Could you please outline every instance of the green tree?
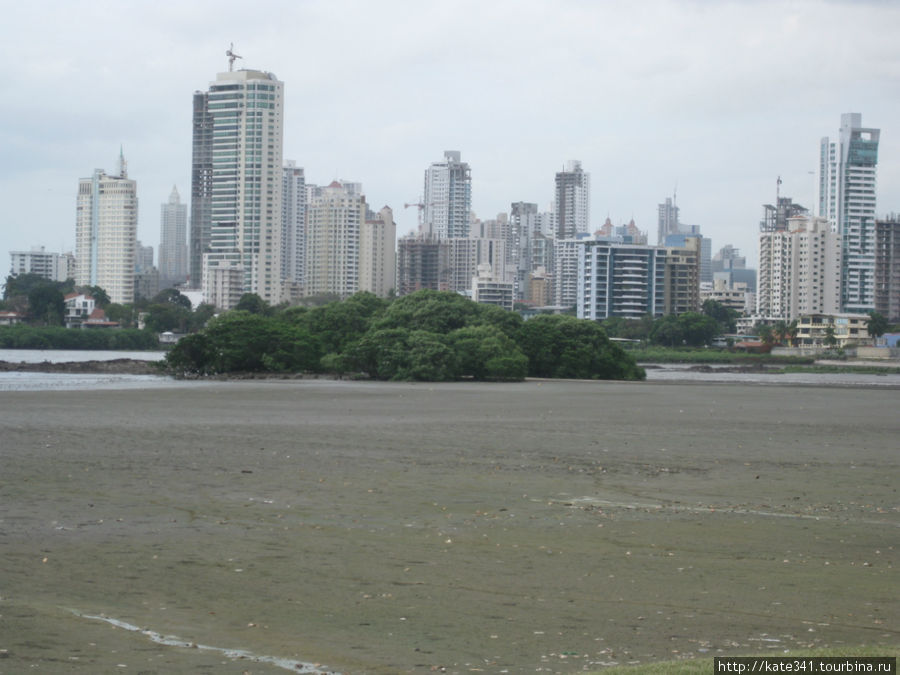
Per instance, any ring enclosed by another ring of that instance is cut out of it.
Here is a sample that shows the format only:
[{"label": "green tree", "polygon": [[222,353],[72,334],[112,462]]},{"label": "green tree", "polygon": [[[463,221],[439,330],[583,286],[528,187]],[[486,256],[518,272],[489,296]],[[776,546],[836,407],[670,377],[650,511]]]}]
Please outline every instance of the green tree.
[{"label": "green tree", "polygon": [[150,304],[172,304],[183,307],[188,310],[192,310],[192,304],[189,298],[181,293],[180,291],[174,288],[168,288],[161,291],[150,300]]},{"label": "green tree", "polygon": [[759,339],[766,345],[771,346],[776,340],[775,332],[772,326],[768,324],[757,324],[755,327],[755,331],[758,335]]},{"label": "green tree", "polygon": [[830,324],[825,327],[825,333],[823,341],[825,346],[829,347],[833,347],[837,345],[838,341],[835,334],[834,326]]},{"label": "green tree", "polygon": [[684,342],[689,346],[697,347],[711,344],[716,335],[720,333],[720,325],[716,320],[709,316],[694,312],[687,312],[677,316],[677,321],[680,328]]},{"label": "green tree", "polygon": [[92,297],[95,301],[95,305],[100,308],[104,308],[111,303],[110,298],[105,289],[96,285],[84,287],[83,292]]},{"label": "green tree", "polygon": [[160,304],[153,304],[148,307],[144,322],[146,329],[158,333],[169,331],[181,333],[187,332],[187,327],[191,317],[191,311],[178,304],[172,303],[164,303]]},{"label": "green tree", "polygon": [[876,340],[887,332],[889,324],[886,318],[881,314],[877,312],[870,312],[868,321],[867,322],[867,331],[869,335],[873,340],[873,345]]},{"label": "green tree", "polygon": [[677,347],[684,344],[684,332],[682,322],[680,322],[677,316],[669,314],[659,318],[654,323],[649,336],[649,340],[653,344],[671,347]]},{"label": "green tree", "polygon": [[479,325],[461,328],[449,334],[449,342],[455,352],[458,366],[458,376],[471,377],[477,380],[522,380],[527,374],[528,360],[513,340],[495,325]]},{"label": "green tree", "polygon": [[728,307],[717,301],[711,298],[704,301],[702,307],[701,312],[705,315],[715,320],[720,325],[720,332],[735,332],[736,328],[736,321],[740,313],[733,309]]},{"label": "green tree", "polygon": [[257,294],[253,293],[245,293],[240,298],[234,309],[240,311],[245,311],[252,314],[265,315],[270,314],[270,306],[264,299]]},{"label": "green tree", "polygon": [[122,328],[129,328],[134,326],[134,310],[133,305],[126,304],[110,303],[104,310],[108,320],[118,322]]},{"label": "green tree", "polygon": [[49,326],[60,326],[64,323],[65,307],[65,300],[63,294],[53,282],[32,286],[28,293],[29,314],[36,323]]},{"label": "green tree", "polygon": [[535,377],[598,379],[644,379],[644,370],[638,367],[631,356],[609,341],[603,328],[595,322],[578,319],[564,315],[541,315],[524,322],[516,340],[521,350],[529,359],[529,375]]}]

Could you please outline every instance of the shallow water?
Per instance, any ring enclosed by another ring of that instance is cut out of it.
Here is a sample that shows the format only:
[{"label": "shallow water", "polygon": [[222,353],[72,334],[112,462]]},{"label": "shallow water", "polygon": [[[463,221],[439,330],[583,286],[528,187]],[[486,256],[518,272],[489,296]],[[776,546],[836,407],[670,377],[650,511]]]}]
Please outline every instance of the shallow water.
[{"label": "shallow water", "polygon": [[118,359],[127,359],[151,361],[160,361],[165,357],[166,351],[128,351],[106,350],[45,350],[23,349],[0,349],[0,361],[5,361],[11,363],[41,363],[46,362],[55,363],[96,361],[106,361]]}]

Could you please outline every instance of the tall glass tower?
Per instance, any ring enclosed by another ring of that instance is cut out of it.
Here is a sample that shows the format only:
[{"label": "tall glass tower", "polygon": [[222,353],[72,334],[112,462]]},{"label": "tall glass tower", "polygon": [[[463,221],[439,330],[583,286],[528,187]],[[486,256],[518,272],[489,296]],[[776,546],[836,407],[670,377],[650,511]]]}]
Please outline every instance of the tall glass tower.
[{"label": "tall glass tower", "polygon": [[253,70],[220,72],[207,91],[194,94],[194,135],[192,185],[192,208],[191,237],[191,274],[195,276],[197,260],[201,260],[202,286],[206,301],[222,309],[231,308],[244,292],[253,292],[272,304],[280,302],[283,157],[283,84],[272,73]]},{"label": "tall glass tower", "polygon": [[838,140],[832,143],[828,137],[822,138],[820,146],[818,214],[828,220],[833,228],[841,237],[841,310],[848,313],[865,313],[874,310],[874,290],[876,179],[877,155],[880,129],[862,128],[861,113],[846,113],[841,116],[841,126]]}]

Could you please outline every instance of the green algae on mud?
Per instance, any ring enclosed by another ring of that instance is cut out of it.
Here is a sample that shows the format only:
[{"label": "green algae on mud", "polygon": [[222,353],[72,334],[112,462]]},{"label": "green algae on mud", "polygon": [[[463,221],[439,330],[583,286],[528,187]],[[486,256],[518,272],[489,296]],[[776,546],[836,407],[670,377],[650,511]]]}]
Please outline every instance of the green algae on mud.
[{"label": "green algae on mud", "polygon": [[611,664],[856,644],[895,645],[900,623],[896,563],[898,463],[892,392],[783,387],[592,382],[424,385],[312,381],[226,382],[153,391],[0,393],[4,422],[0,567],[0,673],[65,663],[68,673],[113,670],[121,663],[151,673],[214,667],[217,672],[280,672],[269,664],[240,662],[169,645],[77,617],[68,610],[107,617],[189,641],[312,663],[349,673],[508,671],[572,672]]}]

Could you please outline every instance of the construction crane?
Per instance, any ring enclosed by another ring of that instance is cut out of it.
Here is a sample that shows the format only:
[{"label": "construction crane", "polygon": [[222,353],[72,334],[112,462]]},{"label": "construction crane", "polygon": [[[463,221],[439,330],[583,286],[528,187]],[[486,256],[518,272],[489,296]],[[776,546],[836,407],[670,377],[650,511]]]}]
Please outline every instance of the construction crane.
[{"label": "construction crane", "polygon": [[232,72],[233,70],[234,61],[237,59],[242,59],[243,57],[238,55],[234,53],[233,48],[233,41],[227,51],[226,49],[226,55],[229,61],[229,72]]},{"label": "construction crane", "polygon": [[424,211],[427,206],[433,206],[448,203],[445,201],[436,201],[427,203],[422,202],[408,203],[404,203],[404,208],[417,207],[418,211],[418,231],[420,235],[424,235]]}]

